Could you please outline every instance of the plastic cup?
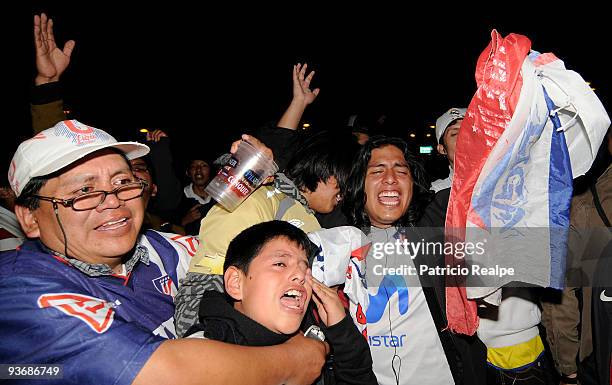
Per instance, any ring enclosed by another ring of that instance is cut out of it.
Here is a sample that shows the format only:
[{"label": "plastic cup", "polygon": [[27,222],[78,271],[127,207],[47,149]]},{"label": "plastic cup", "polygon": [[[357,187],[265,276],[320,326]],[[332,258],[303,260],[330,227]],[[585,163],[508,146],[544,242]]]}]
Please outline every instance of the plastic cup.
[{"label": "plastic cup", "polygon": [[227,210],[231,212],[235,210],[251,193],[257,189],[266,178],[274,174],[278,171],[278,167],[274,161],[269,158],[262,152],[246,141],[242,140],[239,144],[237,151],[231,157],[212,180],[205,189],[207,193]]}]

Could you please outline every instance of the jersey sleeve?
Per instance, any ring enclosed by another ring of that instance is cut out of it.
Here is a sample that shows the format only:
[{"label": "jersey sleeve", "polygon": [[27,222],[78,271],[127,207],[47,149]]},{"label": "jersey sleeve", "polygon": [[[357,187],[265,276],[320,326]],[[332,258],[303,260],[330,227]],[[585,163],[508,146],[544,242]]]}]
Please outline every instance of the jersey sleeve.
[{"label": "jersey sleeve", "polygon": [[130,384],[152,354],[164,340],[119,315],[117,308],[130,304],[110,303],[93,296],[84,289],[68,281],[53,280],[48,277],[20,276],[0,278],[0,290],[3,298],[0,303],[0,363],[57,364],[63,366],[63,378],[55,380],[45,380],[45,384]]}]

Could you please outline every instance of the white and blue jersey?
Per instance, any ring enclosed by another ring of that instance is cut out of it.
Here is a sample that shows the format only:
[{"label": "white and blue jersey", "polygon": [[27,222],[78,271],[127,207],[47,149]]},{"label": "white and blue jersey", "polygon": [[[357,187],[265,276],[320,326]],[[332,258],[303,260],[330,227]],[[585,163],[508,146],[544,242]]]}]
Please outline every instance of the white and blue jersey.
[{"label": "white and blue jersey", "polygon": [[[39,241],[27,241],[19,249],[0,254],[0,350],[0,363],[41,364],[63,364],[63,379],[45,380],[45,384],[130,384],[154,351],[166,339],[175,337],[173,317],[174,313],[173,301],[179,280],[185,276],[191,258],[197,246],[197,238],[148,231],[138,239],[135,255],[125,264],[131,266],[124,276],[112,274],[85,274],[83,267],[77,267],[58,256],[51,254]],[[19,384],[26,384],[28,380],[20,380]]]}]

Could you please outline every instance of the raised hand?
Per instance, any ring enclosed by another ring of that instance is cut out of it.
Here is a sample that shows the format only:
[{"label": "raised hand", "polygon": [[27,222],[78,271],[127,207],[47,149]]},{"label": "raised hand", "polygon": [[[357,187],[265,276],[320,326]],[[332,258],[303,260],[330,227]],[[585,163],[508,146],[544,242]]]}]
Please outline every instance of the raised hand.
[{"label": "raised hand", "polygon": [[293,71],[292,75],[293,83],[293,99],[296,101],[301,101],[305,106],[308,105],[314,101],[320,92],[319,88],[312,90],[310,88],[310,84],[315,73],[315,71],[311,71],[307,76],[306,74],[307,66],[306,62],[303,66],[299,63],[293,66]]},{"label": "raised hand", "polygon": [[164,137],[168,137],[168,135],[163,131],[159,129],[156,129],[152,131],[148,131],[146,134],[146,140],[149,141],[158,142]]},{"label": "raised hand", "polygon": [[53,30],[53,20],[47,18],[46,14],[34,15],[34,36],[36,56],[36,61],[37,75],[35,79],[35,84],[40,85],[58,80],[69,64],[71,55],[75,45],[75,40],[70,40],[65,43],[62,50],[59,49],[55,41]]}]

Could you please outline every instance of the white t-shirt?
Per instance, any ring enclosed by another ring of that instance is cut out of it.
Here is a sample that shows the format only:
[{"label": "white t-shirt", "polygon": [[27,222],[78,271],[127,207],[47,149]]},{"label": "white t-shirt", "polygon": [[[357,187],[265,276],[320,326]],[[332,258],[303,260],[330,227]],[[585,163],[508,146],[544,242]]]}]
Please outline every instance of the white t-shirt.
[{"label": "white t-shirt", "polygon": [[454,171],[452,167],[449,166],[449,175],[447,178],[443,179],[438,179],[432,182],[431,186],[431,190],[432,190],[437,193],[437,192],[451,187],[452,186],[453,176]]},{"label": "white t-shirt", "polygon": [[212,197],[208,196],[207,195],[206,199],[203,198],[194,192],[193,187],[193,183],[192,183],[185,187],[184,188],[184,193],[187,198],[191,198],[196,199],[199,203],[203,205],[209,203]]}]

